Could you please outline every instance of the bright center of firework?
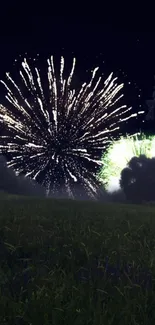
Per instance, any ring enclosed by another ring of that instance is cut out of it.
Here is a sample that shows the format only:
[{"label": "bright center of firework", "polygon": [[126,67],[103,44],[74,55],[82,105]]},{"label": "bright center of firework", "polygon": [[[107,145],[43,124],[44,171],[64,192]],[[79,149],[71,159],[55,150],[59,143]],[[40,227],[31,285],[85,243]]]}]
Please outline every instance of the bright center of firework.
[{"label": "bright center of firework", "polygon": [[120,189],[120,177],[121,171],[125,168],[132,157],[136,156],[145,155],[149,158],[155,157],[155,136],[147,138],[143,135],[141,135],[141,140],[136,137],[130,137],[122,138],[118,141],[114,141],[109,147],[106,153],[103,157],[103,167],[99,173],[99,180],[103,183],[105,187],[108,192],[112,192],[116,191]]},{"label": "bright center of firework", "polygon": [[6,74],[7,82],[1,81],[7,90],[3,105],[0,105],[0,120],[5,128],[5,135],[0,137],[0,152],[7,155],[8,167],[12,167],[18,175],[22,174],[35,180],[47,188],[47,193],[52,192],[59,192],[63,187],[69,197],[75,197],[74,185],[78,183],[89,197],[96,198],[99,187],[99,183],[96,177],[96,170],[101,164],[101,153],[108,145],[110,140],[120,128],[121,124],[138,115],[145,112],[131,113],[132,107],[128,107],[122,103],[123,96],[120,92],[124,85],[117,82],[117,78],[113,78],[112,72],[104,82],[100,76],[97,77],[98,68],[94,68],[89,82],[82,84],[80,89],[73,88],[72,79],[73,79],[76,60],[74,57],[72,68],[67,78],[64,77],[64,57],[61,58],[59,73],[55,73],[55,68],[52,55],[47,61],[47,80],[42,76],[38,68],[33,66],[31,68],[26,59],[22,63],[22,67],[19,74],[21,85],[20,87],[12,78],[9,73]]}]

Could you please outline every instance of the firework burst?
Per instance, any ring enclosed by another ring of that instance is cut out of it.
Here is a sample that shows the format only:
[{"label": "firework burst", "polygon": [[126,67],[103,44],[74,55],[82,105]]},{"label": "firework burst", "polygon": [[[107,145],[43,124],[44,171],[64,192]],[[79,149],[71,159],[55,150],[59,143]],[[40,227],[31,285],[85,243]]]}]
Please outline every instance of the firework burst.
[{"label": "firework burst", "polygon": [[6,98],[7,102],[0,105],[0,120],[6,133],[0,137],[0,152],[7,157],[7,166],[13,168],[17,175],[22,174],[35,180],[46,188],[47,194],[59,192],[63,187],[70,198],[75,196],[74,189],[76,184],[82,186],[88,194],[88,196],[95,197],[97,193],[98,183],[96,176],[96,171],[99,166],[102,165],[101,156],[102,151],[106,148],[115,132],[119,130],[121,124],[138,115],[130,112],[132,108],[119,104],[120,100],[124,95],[119,92],[123,89],[123,84],[118,84],[112,73],[108,77],[103,83],[101,76],[97,76],[98,67],[94,69],[89,83],[83,83],[79,89],[72,88],[72,80],[74,73],[76,60],[74,57],[72,68],[68,78],[64,79],[64,58],[61,57],[60,69],[58,79],[56,75],[53,58],[52,56],[47,61],[47,76],[46,80],[42,77],[38,68],[33,65],[31,68],[26,59],[23,60],[20,72],[20,86],[13,80],[9,73],[6,72],[7,82],[1,80],[7,91]]},{"label": "firework burst", "polygon": [[155,156],[155,136],[146,136],[142,133],[140,133],[135,135],[131,136],[122,137],[118,140],[112,142],[104,154],[102,158],[104,164],[98,174],[98,178],[103,184],[108,192],[113,192],[120,189],[120,180],[121,172],[128,164],[132,157],[139,157],[140,155],[144,155],[148,158],[151,158]]}]

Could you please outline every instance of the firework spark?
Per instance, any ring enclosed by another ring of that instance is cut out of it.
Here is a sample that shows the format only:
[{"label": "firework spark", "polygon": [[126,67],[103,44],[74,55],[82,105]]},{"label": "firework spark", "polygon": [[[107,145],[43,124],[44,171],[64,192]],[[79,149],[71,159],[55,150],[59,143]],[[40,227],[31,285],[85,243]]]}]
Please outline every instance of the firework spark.
[{"label": "firework spark", "polygon": [[76,60],[74,57],[72,68],[68,78],[64,79],[64,57],[61,58],[59,77],[57,79],[52,55],[47,61],[47,80],[43,81],[39,69],[33,66],[31,68],[26,59],[23,60],[20,75],[21,83],[19,87],[9,74],[10,73],[6,73],[7,83],[1,80],[7,91],[6,99],[7,103],[0,104],[0,120],[4,127],[7,133],[0,138],[0,152],[6,155],[8,168],[12,166],[17,175],[22,174],[35,180],[46,188],[47,193],[59,191],[63,186],[69,197],[74,197],[74,183],[81,184],[90,197],[95,197],[97,192],[97,182],[95,172],[98,166],[102,165],[101,154],[113,137],[114,133],[119,130],[121,124],[143,112],[131,113],[132,108],[125,105],[117,104],[124,95],[119,93],[123,89],[123,84],[117,84],[117,78],[113,78],[113,73],[103,82],[100,76],[96,78],[98,67],[93,70],[91,79],[89,83],[83,83],[80,89],[73,89],[72,82]]}]

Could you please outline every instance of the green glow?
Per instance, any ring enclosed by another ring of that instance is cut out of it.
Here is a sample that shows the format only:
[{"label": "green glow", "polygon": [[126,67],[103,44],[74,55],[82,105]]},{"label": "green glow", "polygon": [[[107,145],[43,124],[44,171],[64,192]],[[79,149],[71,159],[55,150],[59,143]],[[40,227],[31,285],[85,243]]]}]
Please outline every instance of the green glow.
[{"label": "green glow", "polygon": [[119,181],[121,172],[127,165],[130,160],[134,156],[139,156],[142,154],[146,155],[148,158],[152,158],[155,154],[155,136],[151,136],[147,137],[143,134],[138,135],[122,137],[119,140],[113,141],[107,150],[102,157],[103,166],[100,171],[97,177],[103,184],[105,188],[108,192],[112,192],[116,190],[120,189]]}]

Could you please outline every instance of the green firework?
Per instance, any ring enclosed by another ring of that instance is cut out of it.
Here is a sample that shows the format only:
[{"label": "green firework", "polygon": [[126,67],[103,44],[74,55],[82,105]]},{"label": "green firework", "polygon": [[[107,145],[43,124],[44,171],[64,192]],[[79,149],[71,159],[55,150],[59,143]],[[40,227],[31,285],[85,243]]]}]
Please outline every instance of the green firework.
[{"label": "green firework", "polygon": [[155,154],[155,136],[147,136],[143,134],[136,134],[138,135],[122,137],[119,140],[113,141],[105,153],[103,154],[102,159],[103,164],[101,169],[98,174],[97,177],[104,186],[107,191],[110,192],[120,189],[120,185],[119,184],[121,171],[125,168],[132,157],[137,156],[137,157],[144,153],[148,158],[152,158]]}]

